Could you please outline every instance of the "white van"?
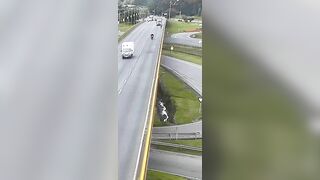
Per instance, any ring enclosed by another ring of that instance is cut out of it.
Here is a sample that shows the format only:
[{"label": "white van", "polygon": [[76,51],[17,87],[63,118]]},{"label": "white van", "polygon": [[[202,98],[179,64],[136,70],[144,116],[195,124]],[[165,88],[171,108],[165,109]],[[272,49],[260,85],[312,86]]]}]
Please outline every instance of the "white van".
[{"label": "white van", "polygon": [[122,58],[132,58],[134,53],[134,42],[123,42],[122,44],[121,55],[122,53]]}]

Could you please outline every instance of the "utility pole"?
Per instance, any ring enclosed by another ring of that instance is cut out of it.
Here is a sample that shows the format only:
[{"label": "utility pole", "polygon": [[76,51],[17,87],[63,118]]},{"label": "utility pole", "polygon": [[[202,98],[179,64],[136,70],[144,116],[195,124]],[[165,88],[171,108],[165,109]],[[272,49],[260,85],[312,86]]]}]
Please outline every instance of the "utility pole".
[{"label": "utility pole", "polygon": [[[172,4],[172,1],[170,0],[169,13],[169,21],[171,18],[171,13],[172,5],[175,5],[175,4],[176,3],[180,1],[178,0],[176,0],[176,2],[174,2],[174,4]],[[181,16],[181,12],[180,10],[180,14]]]},{"label": "utility pole", "polygon": [[169,15],[169,21],[171,17],[171,11],[172,1],[170,0]]}]

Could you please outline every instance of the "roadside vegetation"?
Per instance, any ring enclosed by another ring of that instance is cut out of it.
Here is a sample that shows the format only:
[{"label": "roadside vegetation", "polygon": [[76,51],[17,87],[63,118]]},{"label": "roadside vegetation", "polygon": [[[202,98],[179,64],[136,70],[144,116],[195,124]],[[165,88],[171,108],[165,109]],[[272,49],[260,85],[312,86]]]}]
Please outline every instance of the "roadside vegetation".
[{"label": "roadside vegetation", "polygon": [[163,50],[162,53],[162,55],[164,55],[176,58],[182,60],[194,63],[200,65],[202,65],[202,58],[199,56],[197,56],[189,54],[173,51],[172,52],[169,50]]},{"label": "roadside vegetation", "polygon": [[187,180],[186,178],[178,176],[173,175],[166,173],[161,172],[152,170],[148,170],[147,174],[147,178],[145,179],[150,180]]},{"label": "roadside vegetation", "polygon": [[193,47],[184,45],[172,44],[168,43],[164,43],[163,46],[163,50],[170,50],[171,46],[173,46],[173,51],[178,52],[179,52],[183,53],[197,56],[202,57],[202,48],[198,47]]},{"label": "roadside vegetation", "polygon": [[[159,74],[160,72],[160,82],[163,83],[167,92],[170,93],[171,100],[174,102],[176,111],[175,113],[174,122],[168,123],[159,122],[159,118],[155,118],[154,121],[154,126],[158,126],[178,124],[184,124],[193,122],[193,121],[201,116],[201,113],[199,112],[200,104],[198,98],[192,89],[182,81],[179,79],[174,75],[162,67],[161,66]],[[158,114],[155,115],[159,116]]]},{"label": "roadside vegetation", "polygon": [[191,32],[200,31],[201,29],[201,28],[198,23],[186,22],[182,22],[170,20],[171,21],[167,21],[166,29],[167,33],[165,34],[170,35],[175,33],[186,32]]},{"label": "roadside vegetation", "polygon": [[118,26],[119,31],[124,33],[122,35],[118,37],[118,42],[119,42],[123,39],[132,31],[138,26],[141,24],[139,23],[135,24],[125,23],[119,23]]},{"label": "roadside vegetation", "polygon": [[[153,148],[156,148],[162,150],[170,151],[175,152],[188,154],[193,155],[202,155],[202,152],[200,151],[185,149],[181,147],[170,147],[163,145],[152,145]],[[202,148],[202,139],[192,139],[190,140],[161,140],[159,141],[168,143],[184,145],[189,146]]]},{"label": "roadside vegetation", "polygon": [[195,140],[161,140],[161,141],[170,143],[177,144],[186,145],[196,147],[202,147],[202,139],[197,139]]},{"label": "roadside vegetation", "polygon": [[[170,56],[179,59],[191,62],[197,64],[202,65],[202,48],[175,44],[169,44],[167,43],[163,45],[163,52],[162,50],[163,55]],[[170,35],[174,33],[192,31],[197,31],[202,30],[200,29],[198,24],[194,23],[190,23],[173,21],[169,21],[167,24],[166,31],[166,35]],[[171,45],[173,48],[172,52],[171,50]]]},{"label": "roadside vegetation", "polygon": [[130,29],[130,28],[134,26],[135,25],[133,25],[130,23],[119,23],[118,26],[118,30],[124,33]]},{"label": "roadside vegetation", "polygon": [[178,147],[174,147],[162,145],[152,145],[152,149],[153,148],[161,150],[174,152],[186,154],[200,156],[202,155],[202,152],[200,151],[191,150],[183,148]]},{"label": "roadside vegetation", "polygon": [[158,113],[157,112],[157,106],[156,104],[154,110],[153,125],[155,127],[164,126],[167,124],[161,121]]}]

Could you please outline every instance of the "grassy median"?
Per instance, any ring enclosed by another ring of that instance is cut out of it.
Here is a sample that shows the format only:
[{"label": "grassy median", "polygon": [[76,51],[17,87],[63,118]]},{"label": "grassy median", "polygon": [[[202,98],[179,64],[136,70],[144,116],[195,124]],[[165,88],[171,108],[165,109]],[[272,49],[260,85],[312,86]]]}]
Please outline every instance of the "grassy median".
[{"label": "grassy median", "polygon": [[172,52],[169,50],[163,50],[162,53],[162,55],[164,55],[176,58],[182,60],[194,63],[200,65],[202,65],[202,58],[199,56],[197,56],[189,54],[179,52],[175,51],[172,51]]},{"label": "grassy median", "polygon": [[[202,152],[201,151],[189,150],[181,148],[175,147],[170,147],[163,145],[152,145],[153,147],[158,149],[163,150],[175,152],[188,154],[192,155],[196,155],[201,156],[202,154]],[[202,139],[194,139],[192,140],[160,140],[163,142],[175,144],[186,145],[186,146],[201,147],[202,149]]]},{"label": "grassy median", "polygon": [[201,30],[201,26],[200,28],[199,24],[190,22],[185,22],[173,21],[171,20],[167,22],[166,31],[167,31],[167,35],[171,35],[171,34],[184,32],[199,31]]},{"label": "grassy median", "polygon": [[174,44],[168,43],[164,43],[163,46],[163,50],[171,50],[171,47],[173,47],[173,51],[178,52],[184,53],[188,54],[202,57],[202,48],[198,47],[194,47],[183,45]]},{"label": "grassy median", "polygon": [[197,139],[195,140],[161,140],[164,142],[176,144],[186,145],[189,146],[198,147],[202,147],[202,139]]},{"label": "grassy median", "polygon": [[161,172],[152,170],[148,170],[147,174],[147,178],[145,179],[150,180],[185,180],[187,179],[179,176],[177,176],[166,173]]},{"label": "grassy median", "polygon": [[[164,55],[173,57],[178,59],[183,60],[197,64],[202,65],[202,48],[186,46],[184,45],[171,44],[167,43],[163,45],[162,54]],[[171,52],[171,47],[173,47],[173,49]]]},{"label": "grassy median", "polygon": [[200,151],[190,150],[178,147],[173,147],[162,145],[152,145],[152,149],[153,148],[161,150],[174,152],[186,154],[198,156],[201,156],[202,154],[202,152]]},{"label": "grassy median", "polygon": [[[159,72],[160,78],[161,83],[163,83],[165,88],[170,94],[171,98],[174,103],[176,108],[175,119],[175,124],[184,124],[193,122],[193,121],[201,116],[201,113],[199,112],[200,104],[198,100],[198,98],[195,94],[193,90],[182,81],[165,69],[161,67]],[[154,126],[171,125],[173,124],[165,124],[161,122],[160,122],[159,118],[155,118],[154,122]]]}]

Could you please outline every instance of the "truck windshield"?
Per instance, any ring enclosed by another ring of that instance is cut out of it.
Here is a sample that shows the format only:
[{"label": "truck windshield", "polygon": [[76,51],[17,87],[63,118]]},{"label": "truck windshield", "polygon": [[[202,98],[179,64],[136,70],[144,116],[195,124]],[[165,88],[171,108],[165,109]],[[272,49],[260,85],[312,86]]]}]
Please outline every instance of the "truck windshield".
[{"label": "truck windshield", "polygon": [[127,49],[123,49],[123,52],[129,52],[133,51],[129,48],[125,48]]}]

